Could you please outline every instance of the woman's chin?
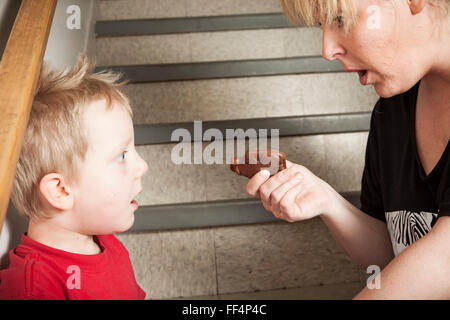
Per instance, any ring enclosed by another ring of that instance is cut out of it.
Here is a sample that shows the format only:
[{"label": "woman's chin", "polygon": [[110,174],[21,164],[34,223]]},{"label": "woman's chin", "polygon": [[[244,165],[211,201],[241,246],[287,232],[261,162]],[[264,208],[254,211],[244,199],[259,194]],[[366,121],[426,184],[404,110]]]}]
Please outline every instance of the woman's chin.
[{"label": "woman's chin", "polygon": [[401,92],[397,92],[388,86],[384,85],[382,84],[384,83],[377,83],[373,84],[375,90],[378,95],[383,98],[389,98],[394,96],[400,93]]}]

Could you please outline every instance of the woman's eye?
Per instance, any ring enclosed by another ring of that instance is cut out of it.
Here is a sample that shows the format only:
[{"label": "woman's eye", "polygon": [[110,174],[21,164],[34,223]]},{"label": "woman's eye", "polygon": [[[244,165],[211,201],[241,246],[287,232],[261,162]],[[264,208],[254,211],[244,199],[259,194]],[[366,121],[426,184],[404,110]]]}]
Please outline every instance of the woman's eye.
[{"label": "woman's eye", "polygon": [[335,18],[334,21],[337,22],[337,23],[339,27],[343,27],[343,17],[341,16],[339,16]]}]

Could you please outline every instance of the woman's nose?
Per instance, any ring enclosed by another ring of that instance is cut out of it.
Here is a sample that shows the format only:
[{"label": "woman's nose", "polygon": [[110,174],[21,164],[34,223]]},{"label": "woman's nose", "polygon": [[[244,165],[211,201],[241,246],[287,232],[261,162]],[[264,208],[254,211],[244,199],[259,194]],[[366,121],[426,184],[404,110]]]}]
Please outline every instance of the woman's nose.
[{"label": "woman's nose", "polygon": [[325,59],[330,61],[338,59],[345,54],[345,48],[341,45],[340,41],[340,37],[335,30],[325,27],[323,27],[323,38],[322,51],[322,55]]}]

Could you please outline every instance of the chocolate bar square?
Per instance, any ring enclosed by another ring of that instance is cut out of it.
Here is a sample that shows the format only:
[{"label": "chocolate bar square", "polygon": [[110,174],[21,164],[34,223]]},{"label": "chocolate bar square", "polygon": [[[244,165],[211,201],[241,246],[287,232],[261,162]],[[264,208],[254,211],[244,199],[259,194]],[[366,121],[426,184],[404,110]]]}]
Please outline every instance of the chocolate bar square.
[{"label": "chocolate bar square", "polygon": [[282,152],[275,150],[250,150],[246,152],[245,157],[234,157],[233,162],[234,163],[230,165],[230,169],[240,175],[250,178],[252,177],[261,170],[264,169],[269,171],[271,176],[274,175],[280,171],[286,169],[286,155]]}]

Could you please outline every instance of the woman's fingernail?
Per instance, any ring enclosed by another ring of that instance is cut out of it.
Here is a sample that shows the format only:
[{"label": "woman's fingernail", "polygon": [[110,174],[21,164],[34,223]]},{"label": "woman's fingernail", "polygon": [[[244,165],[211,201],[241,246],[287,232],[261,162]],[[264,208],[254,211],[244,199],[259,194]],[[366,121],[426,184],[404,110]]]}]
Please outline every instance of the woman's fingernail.
[{"label": "woman's fingernail", "polygon": [[270,172],[267,170],[262,170],[260,175],[262,175],[264,177],[269,177],[270,176]]}]

